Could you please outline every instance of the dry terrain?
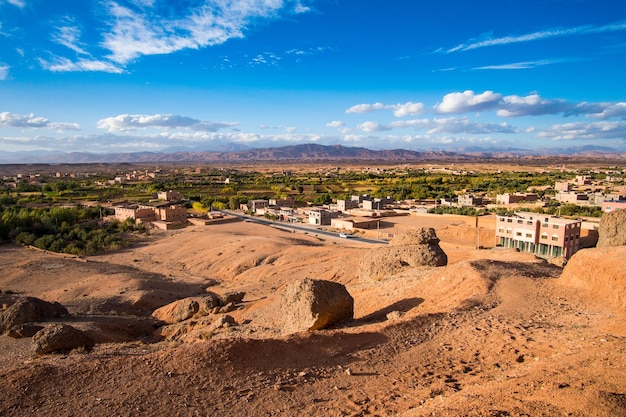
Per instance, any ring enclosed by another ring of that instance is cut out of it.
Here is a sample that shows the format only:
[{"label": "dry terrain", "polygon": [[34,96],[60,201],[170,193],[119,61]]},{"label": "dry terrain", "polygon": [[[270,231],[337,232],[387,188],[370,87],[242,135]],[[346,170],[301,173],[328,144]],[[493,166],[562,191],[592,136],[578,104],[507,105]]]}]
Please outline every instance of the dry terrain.
[{"label": "dry terrain", "polygon": [[[98,342],[92,351],[38,356],[31,352],[31,339],[0,336],[0,415],[15,416],[210,416],[278,415],[347,416],[626,416],[626,328],[624,317],[626,294],[623,266],[626,247],[583,250],[563,269],[526,254],[493,248],[478,250],[474,220],[451,216],[402,218],[397,228],[434,226],[449,260],[448,266],[412,268],[369,283],[359,277],[359,262],[377,247],[347,239],[323,238],[243,222],[154,233],[147,242],[124,251],[80,260],[11,245],[0,245],[0,297],[7,306],[19,294],[62,303],[73,315],[63,320],[84,331]],[[276,295],[285,284],[306,277],[342,282],[354,298],[354,318],[323,331],[283,334]],[[236,325],[207,329],[202,319],[217,320],[219,314],[181,323],[164,332],[149,316],[155,309],[178,299],[207,294],[207,290],[218,294],[245,291],[242,307],[229,313]],[[481,219],[481,247],[493,245],[493,224]],[[168,334],[168,339],[154,343],[157,334]]]}]

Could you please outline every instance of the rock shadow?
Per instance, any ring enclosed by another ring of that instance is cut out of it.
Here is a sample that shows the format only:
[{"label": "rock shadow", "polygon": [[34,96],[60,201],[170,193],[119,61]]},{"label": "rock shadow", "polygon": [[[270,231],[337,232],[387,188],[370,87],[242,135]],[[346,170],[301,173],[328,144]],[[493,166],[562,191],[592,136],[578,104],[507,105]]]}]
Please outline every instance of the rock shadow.
[{"label": "rock shadow", "polygon": [[354,320],[351,327],[366,324],[382,322],[387,320],[387,314],[396,311],[404,313],[422,304],[425,300],[423,298],[415,297],[413,298],[407,298],[396,302],[386,307],[369,314],[358,319]]}]

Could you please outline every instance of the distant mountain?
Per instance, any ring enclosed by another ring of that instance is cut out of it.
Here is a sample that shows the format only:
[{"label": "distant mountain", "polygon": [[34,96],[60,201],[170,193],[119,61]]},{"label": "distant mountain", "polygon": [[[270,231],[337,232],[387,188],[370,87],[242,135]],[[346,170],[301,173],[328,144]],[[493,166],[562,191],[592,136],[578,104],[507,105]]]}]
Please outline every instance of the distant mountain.
[{"label": "distant mountain", "polygon": [[347,161],[372,161],[383,162],[434,161],[452,162],[494,160],[513,160],[519,162],[558,158],[563,159],[573,158],[606,160],[610,159],[621,160],[626,159],[626,153],[610,148],[599,146],[586,146],[577,148],[555,149],[546,149],[535,151],[511,148],[495,149],[473,148],[458,149],[454,151],[415,151],[402,149],[384,150],[375,150],[359,147],[347,147],[340,145],[301,144],[297,145],[269,148],[249,149],[238,149],[234,144],[232,150],[212,151],[195,151],[184,148],[171,148],[172,152],[147,152],[104,154],[99,154],[80,152],[67,153],[49,152],[35,153],[37,152],[21,153],[0,152],[0,163],[6,164],[43,163],[55,164],[66,163],[204,163],[221,162],[225,163],[250,162],[280,162]]}]

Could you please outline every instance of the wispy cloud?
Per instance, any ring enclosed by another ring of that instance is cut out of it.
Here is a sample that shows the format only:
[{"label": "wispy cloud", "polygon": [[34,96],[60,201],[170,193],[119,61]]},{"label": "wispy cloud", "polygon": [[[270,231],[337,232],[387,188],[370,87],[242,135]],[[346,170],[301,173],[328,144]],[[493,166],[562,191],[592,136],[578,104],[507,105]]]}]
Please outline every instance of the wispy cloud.
[{"label": "wispy cloud", "polygon": [[512,63],[496,65],[489,65],[471,68],[474,70],[519,70],[536,68],[537,67],[575,61],[572,59],[562,58],[564,59],[551,59],[531,61],[527,61]]},{"label": "wispy cloud", "polygon": [[169,114],[141,115],[135,115],[124,114],[113,117],[98,120],[97,127],[101,129],[106,129],[111,132],[118,132],[133,131],[139,129],[153,128],[170,129],[178,129],[182,128],[197,131],[214,132],[220,129],[237,126],[237,122],[217,122],[203,121],[185,116]]},{"label": "wispy cloud", "polygon": [[77,61],[73,61],[67,58],[61,57],[55,57],[51,62],[44,59],[38,59],[43,68],[53,72],[97,72],[120,73],[124,73],[123,69],[110,62],[92,59],[78,59]]},{"label": "wispy cloud", "polygon": [[10,66],[0,62],[0,81],[6,80],[9,76],[9,74]]},{"label": "wispy cloud", "polygon": [[75,130],[80,130],[80,126],[76,123],[56,122],[51,122],[45,117],[36,116],[33,114],[21,115],[8,112],[0,112],[0,128],[15,128],[38,129],[52,129],[60,131]]},{"label": "wispy cloud", "polygon": [[495,38],[489,37],[482,39],[472,39],[458,45],[444,52],[451,53],[465,51],[494,46],[528,42],[552,38],[584,35],[611,32],[626,30],[626,22],[622,21],[600,26],[594,25],[585,25],[569,28],[556,28],[519,35],[513,35]]},{"label": "wispy cloud", "polygon": [[[8,3],[19,8],[24,8],[26,4],[27,3],[23,0],[4,0]],[[0,5],[2,2],[3,1],[0,1]]]},{"label": "wispy cloud", "polygon": [[63,26],[59,27],[57,33],[53,34],[52,39],[53,41],[66,47],[81,55],[89,55],[87,51],[84,49],[84,45],[81,45],[80,40],[81,33],[80,29],[74,26]]},{"label": "wispy cloud", "polygon": [[295,6],[290,10],[294,13],[303,13],[309,10],[301,2],[287,1],[241,0],[236,2],[210,1],[199,7],[188,9],[185,15],[172,18],[167,18],[156,9],[144,10],[140,13],[129,7],[125,7],[114,1],[107,2],[108,12],[113,20],[110,31],[104,35],[102,46],[112,52],[108,58],[120,64],[125,64],[145,55],[167,54],[186,49],[194,49],[221,44],[230,39],[244,37],[243,32],[254,19],[268,19],[277,17],[280,10],[289,5]]}]

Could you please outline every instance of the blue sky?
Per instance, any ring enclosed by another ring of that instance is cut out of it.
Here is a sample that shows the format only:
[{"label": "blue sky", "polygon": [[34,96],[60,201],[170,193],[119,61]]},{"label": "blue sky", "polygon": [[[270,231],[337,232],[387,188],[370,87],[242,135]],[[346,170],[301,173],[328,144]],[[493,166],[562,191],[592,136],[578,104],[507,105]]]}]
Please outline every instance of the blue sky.
[{"label": "blue sky", "polygon": [[58,150],[101,153],[167,150],[171,148],[210,149],[229,143],[252,147],[278,146],[303,143],[336,144],[382,149],[462,149],[467,147],[562,148],[592,144],[626,149],[626,3],[618,0],[559,0],[439,1],[403,0],[0,0],[0,151]]}]

